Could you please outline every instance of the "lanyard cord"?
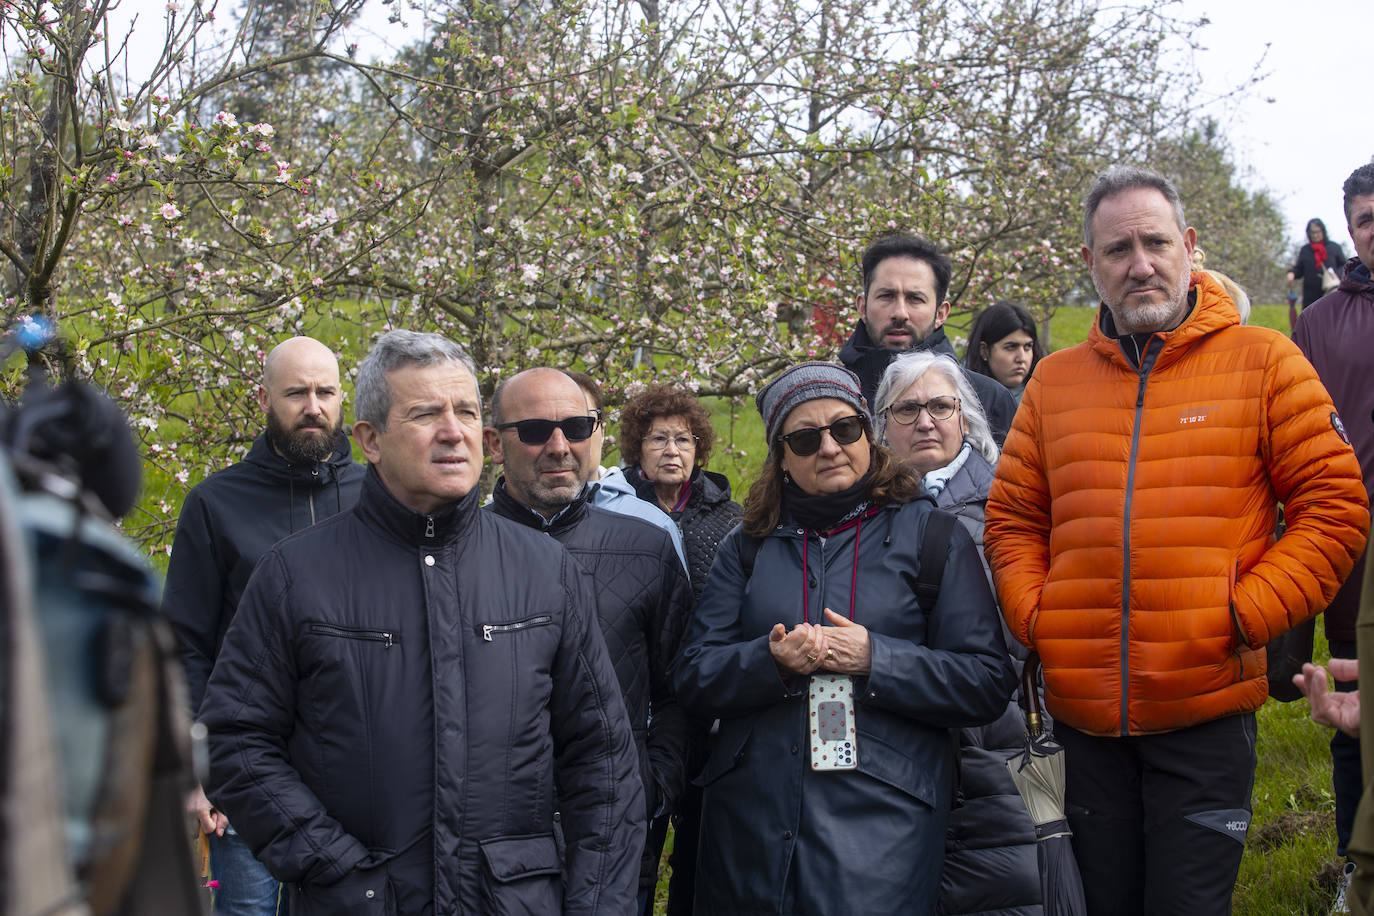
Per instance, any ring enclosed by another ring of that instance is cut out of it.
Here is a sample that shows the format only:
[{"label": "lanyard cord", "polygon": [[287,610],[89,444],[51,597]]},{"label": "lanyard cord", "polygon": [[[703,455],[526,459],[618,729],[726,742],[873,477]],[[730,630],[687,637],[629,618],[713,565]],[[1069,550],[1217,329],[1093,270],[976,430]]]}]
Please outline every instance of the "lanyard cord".
[{"label": "lanyard cord", "polygon": [[[830,531],[830,537],[851,526],[855,527],[855,537],[851,578],[851,589],[849,613],[850,622],[854,620],[857,585],[857,576],[859,561],[859,548],[863,520],[878,513],[878,508],[871,508],[852,521]],[[803,586],[803,610],[804,622],[809,623],[809,584],[808,566],[810,529],[804,529],[803,534],[803,566],[802,570]]]}]

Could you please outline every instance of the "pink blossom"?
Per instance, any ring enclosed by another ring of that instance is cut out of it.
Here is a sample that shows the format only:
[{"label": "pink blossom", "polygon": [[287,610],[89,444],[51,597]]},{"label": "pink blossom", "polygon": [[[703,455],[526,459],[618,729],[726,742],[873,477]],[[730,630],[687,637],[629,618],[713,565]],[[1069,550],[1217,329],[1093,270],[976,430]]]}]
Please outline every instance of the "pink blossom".
[{"label": "pink blossom", "polygon": [[176,203],[170,201],[163,204],[160,209],[160,215],[166,220],[171,221],[179,218],[182,214],[175,204]]}]

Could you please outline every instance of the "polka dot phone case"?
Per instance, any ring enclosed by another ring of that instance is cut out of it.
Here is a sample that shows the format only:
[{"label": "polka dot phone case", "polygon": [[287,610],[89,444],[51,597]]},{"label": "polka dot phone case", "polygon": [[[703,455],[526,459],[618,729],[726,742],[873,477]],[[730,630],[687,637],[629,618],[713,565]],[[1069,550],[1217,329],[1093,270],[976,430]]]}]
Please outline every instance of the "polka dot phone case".
[{"label": "polka dot phone case", "polygon": [[852,770],[858,766],[857,734],[855,729],[852,678],[846,675],[818,674],[810,678],[808,723],[810,735],[810,756],[811,768],[816,771]]}]

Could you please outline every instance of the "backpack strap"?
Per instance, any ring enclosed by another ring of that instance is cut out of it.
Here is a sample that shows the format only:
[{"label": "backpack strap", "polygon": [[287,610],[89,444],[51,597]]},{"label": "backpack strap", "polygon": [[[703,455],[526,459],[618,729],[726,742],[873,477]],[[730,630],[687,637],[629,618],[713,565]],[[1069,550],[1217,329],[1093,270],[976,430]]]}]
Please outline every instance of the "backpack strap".
[{"label": "backpack strap", "polygon": [[747,582],[752,576],[757,556],[764,539],[745,534],[742,530],[737,543],[739,560]]},{"label": "backpack strap", "polygon": [[927,609],[933,606],[938,596],[948,553],[949,543],[958,520],[952,513],[936,509],[929,514],[924,531],[919,555],[919,566],[914,590],[921,605]]}]

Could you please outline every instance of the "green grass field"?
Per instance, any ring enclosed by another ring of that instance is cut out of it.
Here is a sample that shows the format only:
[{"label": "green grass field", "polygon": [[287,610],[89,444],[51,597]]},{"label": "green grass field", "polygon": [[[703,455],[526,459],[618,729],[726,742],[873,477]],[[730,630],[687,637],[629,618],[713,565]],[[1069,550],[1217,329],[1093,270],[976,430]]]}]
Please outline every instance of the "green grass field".
[{"label": "green grass field", "polygon": [[[1335,853],[1334,807],[1328,746],[1330,732],[1310,722],[1305,700],[1283,705],[1271,700],[1259,712],[1258,764],[1253,801],[1253,819],[1233,901],[1236,916],[1287,916],[1328,913],[1334,896],[1339,866]],[[751,399],[732,402],[717,398],[709,403],[719,441],[710,466],[731,478],[737,500],[741,500],[758,467],[764,450],[762,426]],[[1085,340],[1097,313],[1092,308],[1062,308],[1054,315],[1051,331],[1053,349],[1061,349]],[[1250,323],[1289,333],[1287,305],[1272,305],[1253,307]],[[655,913],[666,913],[666,881],[660,881]],[[1315,655],[1325,660],[1326,646],[1319,627]]]}]

